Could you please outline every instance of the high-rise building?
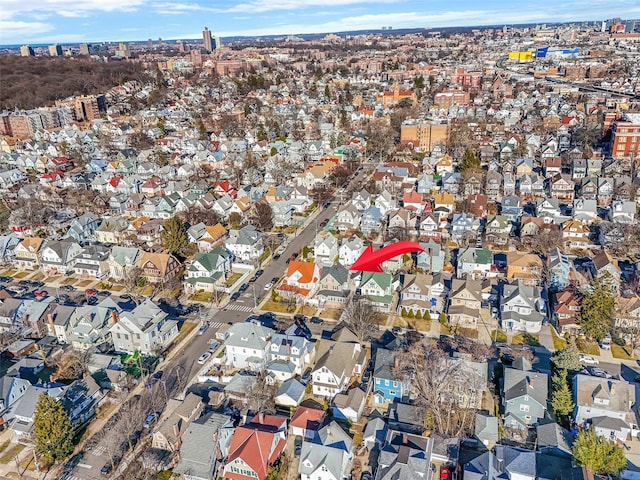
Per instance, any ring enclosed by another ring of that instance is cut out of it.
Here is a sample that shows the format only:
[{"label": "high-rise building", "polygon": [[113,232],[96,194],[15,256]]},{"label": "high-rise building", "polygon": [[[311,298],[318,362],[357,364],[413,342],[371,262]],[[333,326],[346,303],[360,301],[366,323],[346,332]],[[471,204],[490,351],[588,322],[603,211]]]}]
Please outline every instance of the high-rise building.
[{"label": "high-rise building", "polygon": [[203,37],[204,49],[207,53],[211,53],[214,49],[213,45],[213,41],[211,32],[206,26],[205,28],[202,33],[203,33]]},{"label": "high-rise building", "polygon": [[89,55],[89,44],[87,43],[81,43],[80,46],[80,55]]},{"label": "high-rise building", "polygon": [[36,56],[32,47],[28,45],[24,45],[20,47],[20,50],[21,56],[25,57],[32,56]]},{"label": "high-rise building", "polygon": [[116,54],[123,58],[130,58],[131,54],[130,55],[130,50],[128,45],[124,43],[119,43],[119,46],[117,52],[116,50]]},{"label": "high-rise building", "polygon": [[53,44],[48,47],[49,55],[53,57],[60,56],[62,56],[62,50],[61,46],[57,44]]},{"label": "high-rise building", "polygon": [[640,158],[640,114],[636,113],[627,113],[621,119],[614,121],[611,128],[612,132],[611,152],[611,156],[615,158]]},{"label": "high-rise building", "polygon": [[221,40],[219,36],[216,35],[214,38],[215,39],[215,43],[214,47],[216,51],[217,50],[221,48],[222,46]]}]

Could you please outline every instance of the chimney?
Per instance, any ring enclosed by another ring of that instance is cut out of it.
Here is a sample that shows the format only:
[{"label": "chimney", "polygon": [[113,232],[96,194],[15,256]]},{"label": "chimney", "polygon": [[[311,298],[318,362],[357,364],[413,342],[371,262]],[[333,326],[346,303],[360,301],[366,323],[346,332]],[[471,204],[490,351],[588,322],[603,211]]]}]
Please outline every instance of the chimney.
[{"label": "chimney", "polygon": [[264,414],[263,412],[259,412],[258,417],[258,423],[263,424],[264,422]]},{"label": "chimney", "polygon": [[532,378],[529,379],[529,384],[530,388],[534,388],[534,379]]},{"label": "chimney", "polygon": [[180,434],[179,429],[178,423],[174,423],[173,426],[173,433],[175,437],[179,437]]},{"label": "chimney", "polygon": [[402,436],[402,443],[403,445],[407,445],[408,443],[408,437],[407,433],[403,433]]},{"label": "chimney", "polygon": [[112,310],[111,314],[112,318],[114,324],[118,322],[117,310]]},{"label": "chimney", "polygon": [[396,356],[394,359],[394,368],[397,370],[399,367],[399,358]]}]

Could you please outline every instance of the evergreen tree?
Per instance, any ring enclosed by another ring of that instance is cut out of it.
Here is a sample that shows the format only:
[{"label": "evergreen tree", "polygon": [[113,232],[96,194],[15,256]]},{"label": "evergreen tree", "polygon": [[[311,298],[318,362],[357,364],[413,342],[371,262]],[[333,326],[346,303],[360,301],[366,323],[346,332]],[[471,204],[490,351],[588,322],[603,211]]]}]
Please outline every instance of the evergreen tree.
[{"label": "evergreen tree", "polygon": [[188,242],[185,225],[178,217],[175,216],[168,219],[164,222],[164,229],[162,232],[162,243],[164,248],[170,253],[174,255],[181,255],[186,250]]},{"label": "evergreen tree", "polygon": [[73,431],[71,422],[69,416],[62,403],[45,393],[41,393],[36,405],[34,417],[34,430],[37,450],[40,456],[49,463],[57,463],[63,460],[73,452]]},{"label": "evergreen tree", "polygon": [[574,341],[570,340],[565,347],[554,352],[551,357],[551,361],[556,369],[565,370],[572,370],[577,371],[581,369],[582,365],[579,359],[579,351]]},{"label": "evergreen tree", "polygon": [[471,149],[467,147],[464,152],[462,158],[460,162],[459,167],[460,172],[466,172],[480,169],[480,160],[477,156]]},{"label": "evergreen tree", "polygon": [[615,297],[611,286],[602,278],[597,278],[592,285],[592,291],[586,294],[582,301],[581,310],[577,318],[578,323],[585,329],[585,333],[590,337],[599,340],[605,337],[609,334],[611,327],[611,320],[615,304]]},{"label": "evergreen tree", "polygon": [[597,436],[595,431],[592,427],[588,429],[580,431],[576,436],[573,447],[573,453],[576,460],[580,465],[584,465],[593,472],[601,474],[617,474],[626,466],[627,462],[623,447],[602,437]]},{"label": "evergreen tree", "polygon": [[567,382],[567,371],[563,369],[555,373],[552,378],[552,385],[551,404],[553,409],[558,417],[566,417],[574,410],[574,404],[572,398],[572,393]]}]

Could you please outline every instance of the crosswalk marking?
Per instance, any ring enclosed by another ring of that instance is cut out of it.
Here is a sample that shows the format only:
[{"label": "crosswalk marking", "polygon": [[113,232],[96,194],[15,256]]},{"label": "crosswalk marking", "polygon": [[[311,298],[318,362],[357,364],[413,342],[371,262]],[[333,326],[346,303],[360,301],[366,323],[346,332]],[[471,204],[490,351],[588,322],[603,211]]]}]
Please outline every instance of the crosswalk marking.
[{"label": "crosswalk marking", "polygon": [[222,322],[214,322],[210,323],[210,328],[214,328],[216,329],[221,327],[225,324]]},{"label": "crosswalk marking", "polygon": [[98,446],[94,448],[92,453],[97,456],[101,456],[105,451],[106,450],[104,446]]},{"label": "crosswalk marking", "polygon": [[249,312],[253,311],[253,307],[245,305],[235,304],[231,304],[227,306],[227,310],[231,310],[243,312]]}]

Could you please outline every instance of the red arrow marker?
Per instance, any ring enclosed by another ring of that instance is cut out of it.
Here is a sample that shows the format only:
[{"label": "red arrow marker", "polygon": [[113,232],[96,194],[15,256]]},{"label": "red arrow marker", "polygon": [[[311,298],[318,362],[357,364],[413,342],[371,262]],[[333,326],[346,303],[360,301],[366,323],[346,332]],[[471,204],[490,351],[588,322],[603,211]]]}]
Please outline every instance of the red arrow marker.
[{"label": "red arrow marker", "polygon": [[415,242],[405,241],[400,241],[382,248],[374,252],[371,243],[367,248],[350,268],[351,271],[357,271],[382,272],[381,263],[392,258],[402,254],[417,251],[424,251],[424,248]]}]

